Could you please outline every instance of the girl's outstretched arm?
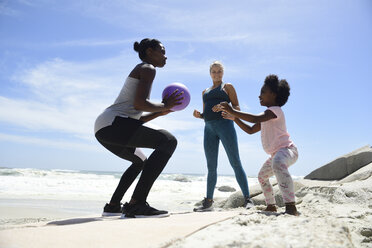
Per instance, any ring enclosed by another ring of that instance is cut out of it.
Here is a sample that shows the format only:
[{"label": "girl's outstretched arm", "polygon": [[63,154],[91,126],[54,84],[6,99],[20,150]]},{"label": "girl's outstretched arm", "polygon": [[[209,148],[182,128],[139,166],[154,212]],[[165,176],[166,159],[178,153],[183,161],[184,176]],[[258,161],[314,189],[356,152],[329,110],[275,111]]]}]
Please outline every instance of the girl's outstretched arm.
[{"label": "girl's outstretched arm", "polygon": [[235,118],[234,121],[242,130],[249,134],[253,134],[260,131],[261,129],[261,125],[260,123],[256,123],[252,126],[246,124],[242,122],[239,118]]},{"label": "girl's outstretched arm", "polygon": [[261,130],[261,124],[259,123],[257,123],[252,126],[249,125],[243,122],[238,118],[231,114],[224,111],[222,113],[223,118],[226,119],[232,120],[244,131],[249,134],[253,134]]},{"label": "girl's outstretched arm", "polygon": [[267,121],[273,119],[278,117],[270,110],[267,110],[263,113],[257,115],[249,114],[251,113],[246,113],[241,111],[235,110],[226,102],[221,102],[220,105],[220,110],[231,114],[240,119],[253,123],[259,123]]}]

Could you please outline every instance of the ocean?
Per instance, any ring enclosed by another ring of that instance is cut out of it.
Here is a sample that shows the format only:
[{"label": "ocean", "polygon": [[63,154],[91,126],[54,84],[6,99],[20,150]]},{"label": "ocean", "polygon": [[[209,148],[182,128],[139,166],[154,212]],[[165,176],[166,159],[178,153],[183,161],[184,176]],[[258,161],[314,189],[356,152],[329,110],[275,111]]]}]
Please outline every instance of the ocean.
[{"label": "ocean", "polygon": [[[104,205],[109,201],[120,179],[122,172],[110,172],[63,170],[54,169],[50,170],[29,168],[0,168],[0,228],[8,228],[9,226],[78,216],[86,216],[90,215],[100,216]],[[172,212],[191,212],[196,203],[202,200],[206,192],[206,175],[174,174],[161,174],[154,184],[147,200],[151,206]],[[217,189],[222,186],[229,186],[239,191],[239,187],[234,176],[219,174],[214,198],[227,197],[234,192],[223,192]],[[129,201],[138,179],[137,178],[124,197],[123,203]],[[257,178],[248,177],[249,186],[259,183]]]}]

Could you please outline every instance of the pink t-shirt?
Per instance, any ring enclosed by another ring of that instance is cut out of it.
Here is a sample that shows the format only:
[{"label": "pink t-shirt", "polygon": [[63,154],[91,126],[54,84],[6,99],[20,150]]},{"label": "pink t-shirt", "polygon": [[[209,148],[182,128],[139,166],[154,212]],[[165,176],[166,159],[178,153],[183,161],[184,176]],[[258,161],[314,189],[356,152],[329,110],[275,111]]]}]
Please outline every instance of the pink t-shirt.
[{"label": "pink t-shirt", "polygon": [[261,137],[263,148],[265,152],[271,155],[275,154],[279,149],[284,147],[288,147],[294,143],[290,140],[290,136],[287,131],[285,117],[281,107],[277,106],[272,106],[267,109],[271,111],[278,117],[261,123]]}]

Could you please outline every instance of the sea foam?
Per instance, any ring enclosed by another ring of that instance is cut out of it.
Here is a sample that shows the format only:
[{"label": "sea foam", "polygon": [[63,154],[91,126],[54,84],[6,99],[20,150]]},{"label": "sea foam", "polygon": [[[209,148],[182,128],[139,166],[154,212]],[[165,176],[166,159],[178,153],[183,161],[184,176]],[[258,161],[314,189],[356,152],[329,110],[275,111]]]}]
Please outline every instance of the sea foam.
[{"label": "sea foam", "polygon": [[[63,170],[48,170],[28,168],[0,168],[0,199],[45,200],[80,201],[89,201],[102,202],[101,205],[109,201],[120,179],[122,173],[118,172],[107,172]],[[195,203],[203,199],[206,192],[206,175],[174,174],[161,174],[154,184],[148,198],[148,202],[156,207],[166,209],[172,211],[191,211]],[[219,175],[215,192],[215,197],[228,197],[232,192],[222,192],[216,189],[221,186],[228,186],[240,190],[234,176],[224,175]],[[123,202],[129,201],[135,186],[138,180],[138,177],[123,198]],[[248,178],[250,186],[258,183],[256,178]]]}]

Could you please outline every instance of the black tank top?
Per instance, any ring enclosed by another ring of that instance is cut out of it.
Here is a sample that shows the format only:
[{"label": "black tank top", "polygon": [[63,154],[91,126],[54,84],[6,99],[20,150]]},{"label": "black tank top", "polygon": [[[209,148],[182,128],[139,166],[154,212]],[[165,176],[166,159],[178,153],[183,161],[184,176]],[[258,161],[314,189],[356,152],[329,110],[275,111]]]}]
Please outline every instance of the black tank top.
[{"label": "black tank top", "polygon": [[203,95],[204,109],[203,116],[205,121],[209,121],[214,120],[223,119],[221,112],[213,112],[212,107],[220,103],[225,101],[229,103],[230,103],[230,100],[227,94],[223,89],[224,84],[222,84],[217,87],[213,89],[209,88],[207,89]]}]

